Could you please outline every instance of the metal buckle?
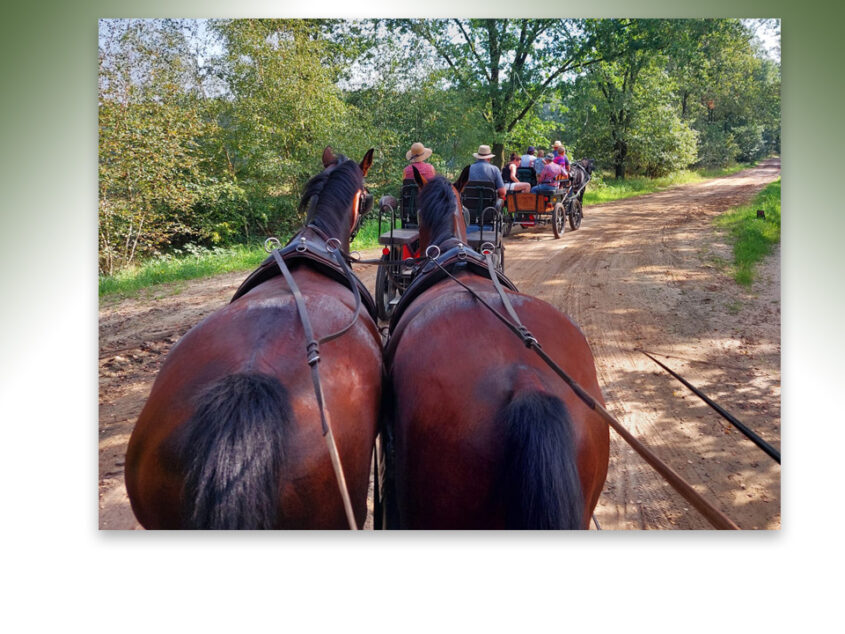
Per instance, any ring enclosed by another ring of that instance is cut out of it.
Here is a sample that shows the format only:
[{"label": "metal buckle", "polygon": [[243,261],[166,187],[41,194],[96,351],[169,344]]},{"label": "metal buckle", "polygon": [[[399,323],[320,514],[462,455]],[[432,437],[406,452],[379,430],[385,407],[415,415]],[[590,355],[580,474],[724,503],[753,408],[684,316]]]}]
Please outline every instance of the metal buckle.
[{"label": "metal buckle", "polygon": [[275,237],[270,237],[265,240],[263,249],[264,248],[265,252],[270,253],[274,250],[281,248],[281,244],[279,240]]},{"label": "metal buckle", "polygon": [[307,249],[307,240],[303,235],[300,239],[300,240],[295,249],[297,252],[302,253],[306,251]]},{"label": "metal buckle", "polygon": [[458,247],[458,256],[457,256],[459,260],[465,260],[467,257],[466,249],[464,244],[459,242]]}]

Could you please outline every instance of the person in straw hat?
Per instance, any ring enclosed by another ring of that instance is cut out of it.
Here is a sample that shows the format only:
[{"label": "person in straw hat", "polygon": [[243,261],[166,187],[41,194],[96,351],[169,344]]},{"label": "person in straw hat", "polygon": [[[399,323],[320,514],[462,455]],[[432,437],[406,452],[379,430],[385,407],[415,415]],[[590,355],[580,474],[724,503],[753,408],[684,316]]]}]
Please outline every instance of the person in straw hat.
[{"label": "person in straw hat", "polygon": [[427,181],[437,176],[434,167],[430,164],[425,162],[432,154],[432,149],[424,147],[423,143],[417,142],[412,144],[411,148],[406,154],[406,159],[409,164],[404,168],[403,175],[404,179],[414,179],[413,167],[416,167],[419,172]]},{"label": "person in straw hat", "polygon": [[504,200],[505,194],[505,187],[500,170],[494,166],[489,162],[494,156],[489,145],[480,145],[477,153],[472,154],[478,160],[473,164],[469,168],[468,181],[488,181],[493,182],[500,198]]}]

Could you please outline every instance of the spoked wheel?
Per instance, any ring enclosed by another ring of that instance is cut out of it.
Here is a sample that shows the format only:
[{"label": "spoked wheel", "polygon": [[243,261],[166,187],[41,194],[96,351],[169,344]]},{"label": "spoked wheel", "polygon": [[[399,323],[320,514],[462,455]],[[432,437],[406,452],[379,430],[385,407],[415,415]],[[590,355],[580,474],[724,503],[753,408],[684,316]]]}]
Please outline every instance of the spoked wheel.
[{"label": "spoked wheel", "polygon": [[560,238],[565,232],[566,211],[563,203],[556,203],[552,213],[552,227],[554,235],[556,239]]},{"label": "spoked wheel", "polygon": [[577,230],[580,226],[583,215],[581,202],[576,198],[575,198],[569,202],[569,223],[572,230]]},{"label": "spoked wheel", "polygon": [[[376,289],[375,300],[378,318],[383,321],[390,321],[395,305],[390,303],[399,296],[400,292],[393,282],[387,266],[383,264],[378,267],[376,282]],[[387,262],[391,258],[390,254],[386,254],[381,257],[382,262]]]},{"label": "spoked wheel", "polygon": [[513,227],[514,222],[512,213],[509,212],[505,214],[505,219],[503,227],[503,237],[509,235]]}]

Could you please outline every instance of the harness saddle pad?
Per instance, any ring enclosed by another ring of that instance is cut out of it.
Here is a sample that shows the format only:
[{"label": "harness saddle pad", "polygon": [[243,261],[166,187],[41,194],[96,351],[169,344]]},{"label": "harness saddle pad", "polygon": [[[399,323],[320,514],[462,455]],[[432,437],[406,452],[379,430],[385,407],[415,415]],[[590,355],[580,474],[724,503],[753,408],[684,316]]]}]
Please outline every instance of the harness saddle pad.
[{"label": "harness saddle pad", "polygon": [[[336,262],[326,247],[326,242],[309,227],[297,234],[281,251],[280,255],[290,267],[302,264],[338,282],[354,293],[346,274]],[[272,254],[240,284],[231,301],[235,301],[260,284],[281,274],[280,270]],[[375,303],[369,291],[357,277],[353,275],[361,297],[362,304],[375,322],[377,318]]]}]

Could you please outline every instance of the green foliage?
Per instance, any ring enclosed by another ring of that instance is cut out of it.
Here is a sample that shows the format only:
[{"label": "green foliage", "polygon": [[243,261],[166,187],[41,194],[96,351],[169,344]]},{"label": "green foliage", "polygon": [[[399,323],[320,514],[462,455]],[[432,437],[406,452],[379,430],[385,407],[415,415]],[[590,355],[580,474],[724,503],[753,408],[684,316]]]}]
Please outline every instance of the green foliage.
[{"label": "green foliage", "polygon": [[[781,184],[779,179],[758,194],[750,204],[732,210],[716,218],[716,225],[727,229],[733,242],[734,258],[734,277],[737,282],[745,286],[750,286],[753,281],[756,264],[765,257],[780,240]],[[765,219],[757,218],[757,212],[760,208],[764,211]]]},{"label": "green foliage", "polygon": [[[429,162],[452,180],[481,144],[490,144],[497,155],[563,140],[572,158],[590,157],[619,177],[646,175],[674,179],[689,165],[723,166],[780,149],[780,70],[778,64],[760,57],[750,42],[750,33],[740,20],[573,20],[569,19],[327,20],[264,20],[104,20],[100,22],[99,124],[99,250],[101,274],[112,274],[145,260],[165,257],[195,247],[222,247],[295,232],[305,218],[298,210],[299,194],[308,178],[319,172],[321,151],[327,145],[357,160],[372,146],[377,152],[366,183],[376,198],[385,193],[398,194],[407,149],[418,140],[435,151]],[[586,196],[625,194],[641,190],[596,176]],[[375,244],[377,229],[368,224],[356,243]]]},{"label": "green foliage", "polygon": [[207,249],[190,245],[182,251],[176,250],[166,255],[153,257],[139,266],[134,265],[126,267],[114,275],[101,275],[99,279],[99,297],[114,295],[125,297],[136,293],[141,289],[162,284],[210,276],[233,271],[249,270],[258,266],[267,256],[261,246],[237,245],[227,248]]},{"label": "green foliage", "polygon": [[725,131],[722,124],[704,124],[701,129],[698,152],[698,165],[712,167],[724,165],[731,161],[739,152],[739,147],[734,138],[732,133]]},{"label": "green foliage", "polygon": [[592,205],[660,191],[669,187],[711,179],[735,173],[750,166],[749,164],[736,164],[730,166],[716,169],[706,168],[699,168],[692,170],[679,170],[656,178],[640,177],[620,179],[610,178],[603,178],[601,173],[595,172],[585,192],[584,205]]}]

